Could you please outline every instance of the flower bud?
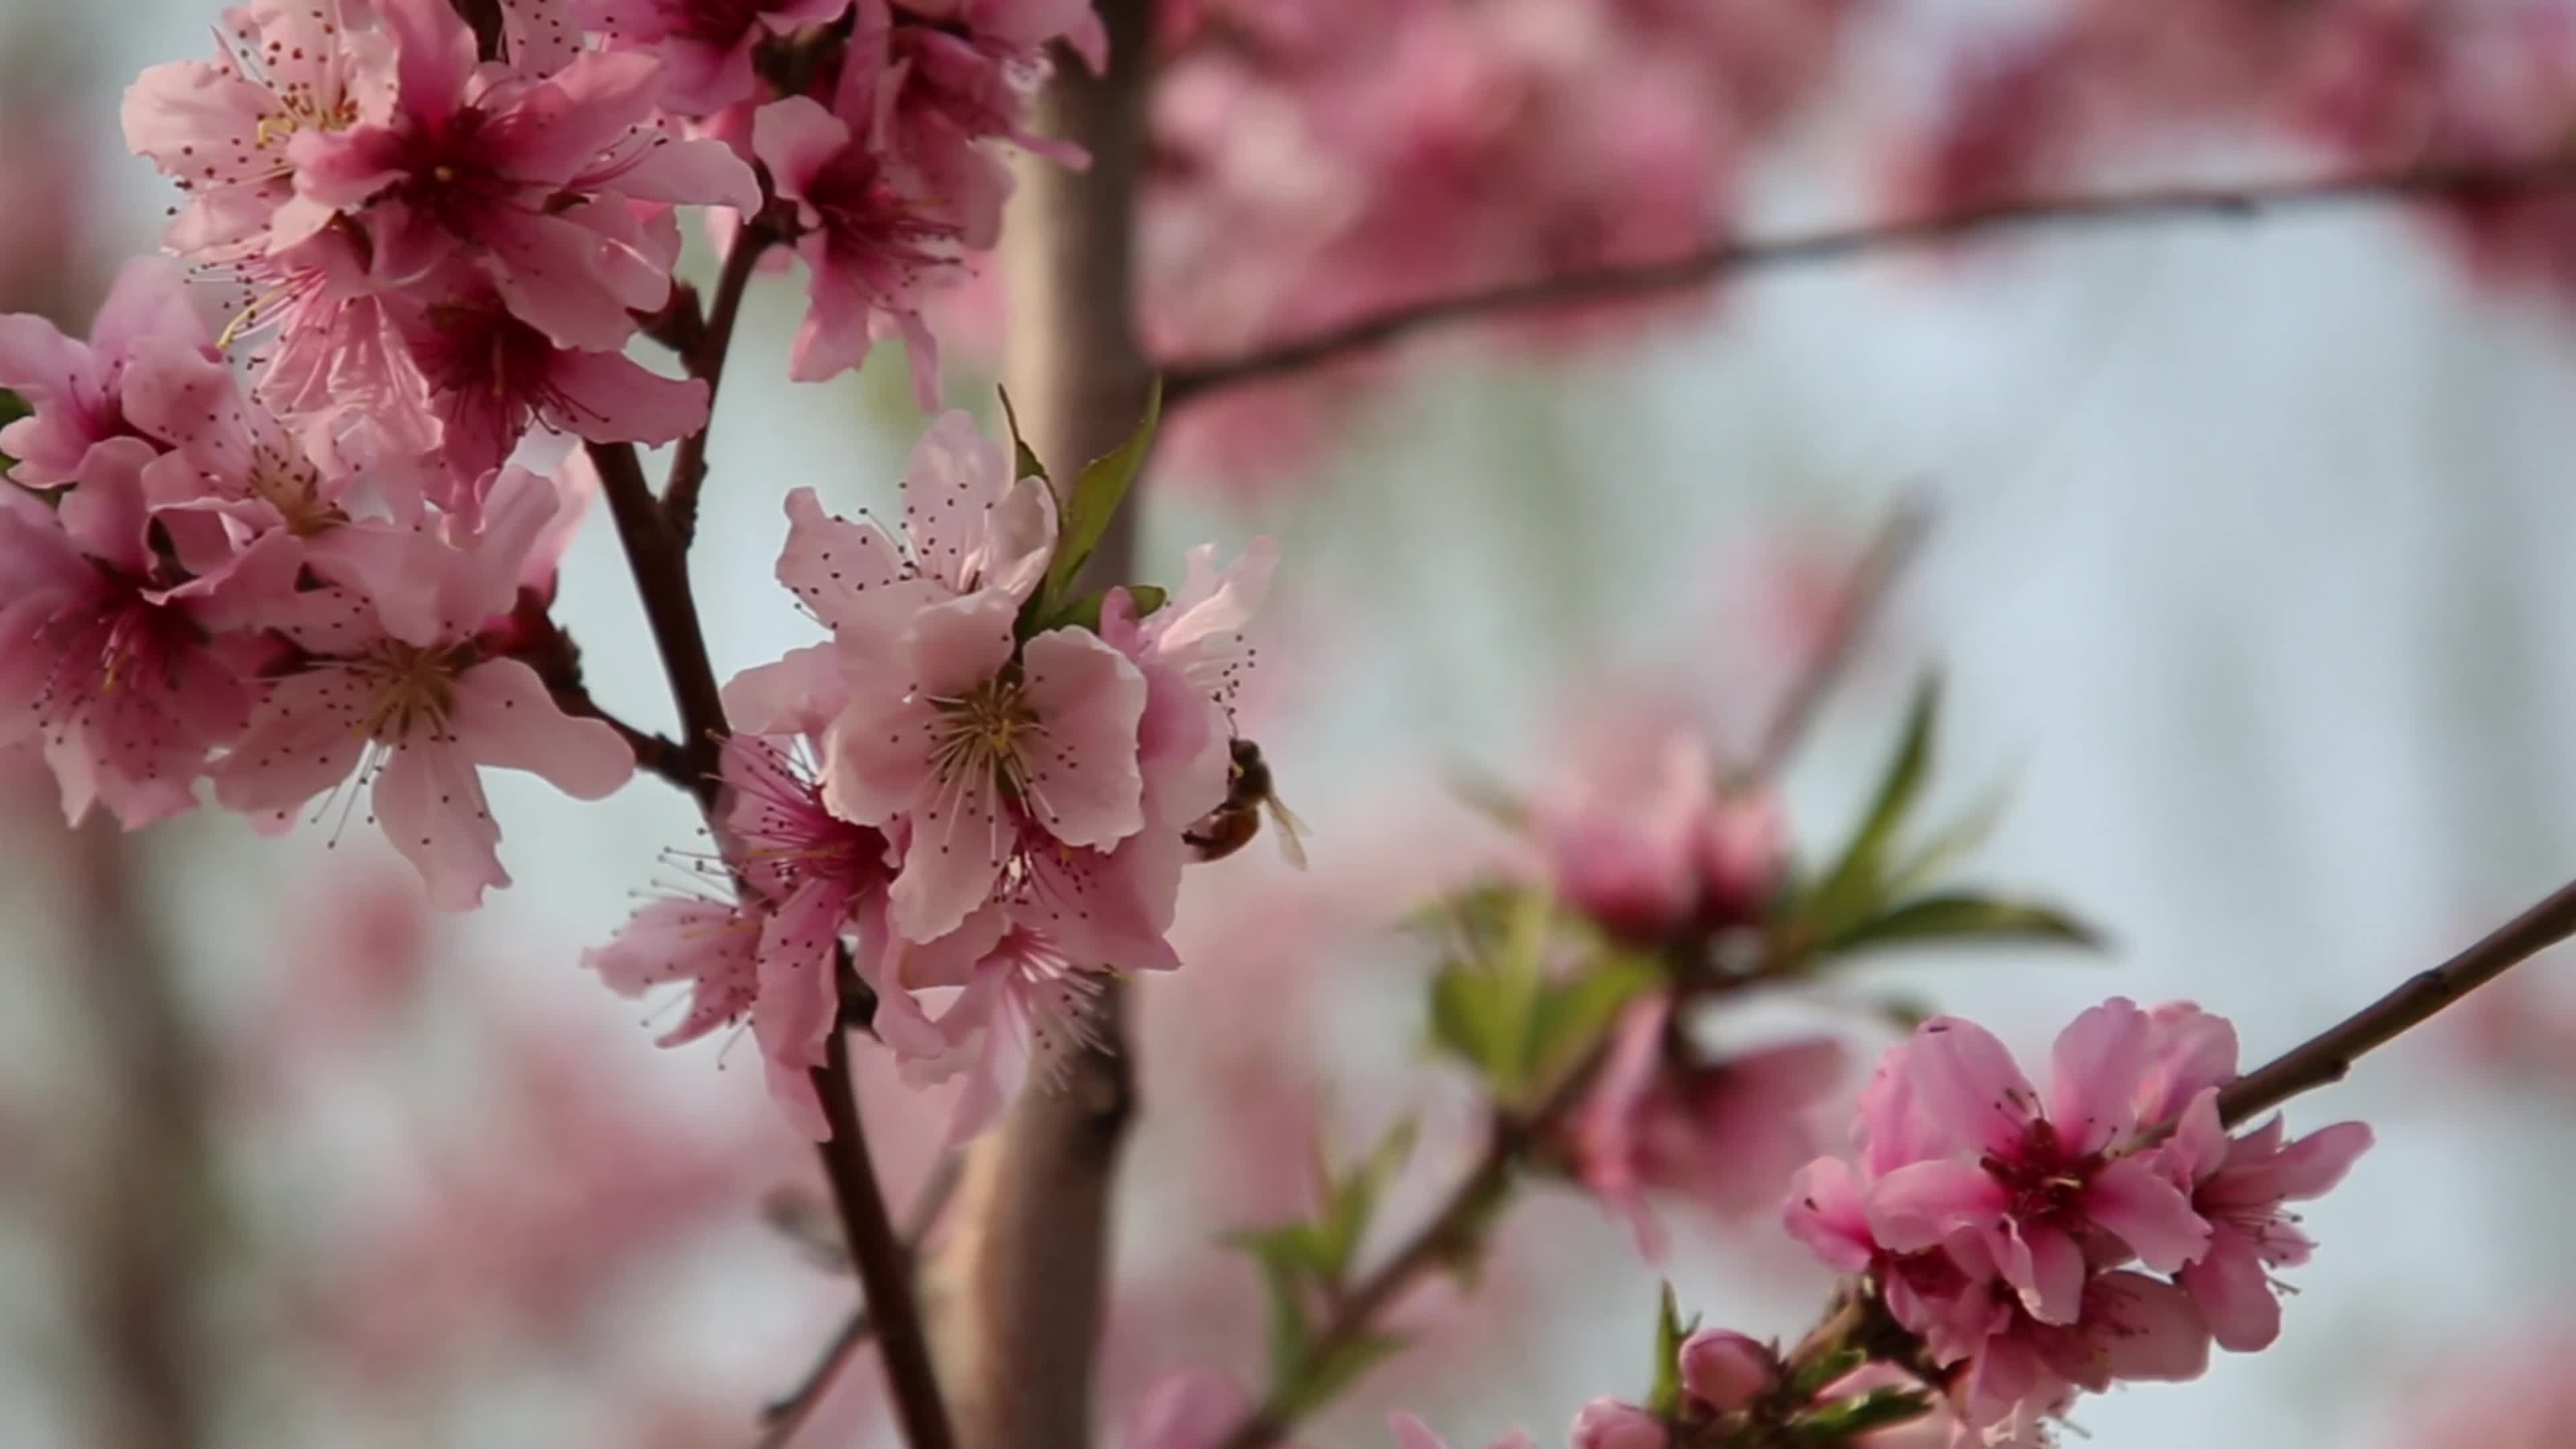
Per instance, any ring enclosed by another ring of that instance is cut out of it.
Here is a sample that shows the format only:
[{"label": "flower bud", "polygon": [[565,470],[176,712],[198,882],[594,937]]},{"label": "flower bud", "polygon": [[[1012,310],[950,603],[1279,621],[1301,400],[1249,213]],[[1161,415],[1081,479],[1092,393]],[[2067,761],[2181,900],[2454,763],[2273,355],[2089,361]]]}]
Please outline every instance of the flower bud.
[{"label": "flower bud", "polygon": [[1571,1449],[1666,1449],[1668,1436],[1661,1422],[1640,1408],[1607,1398],[1597,1398],[1584,1405],[1574,1420],[1570,1435]]},{"label": "flower bud", "polygon": [[1678,1352],[1682,1384],[1691,1397],[1723,1413],[1743,1408],[1774,1383],[1778,1367],[1768,1347],[1740,1333],[1721,1329],[1701,1329],[1688,1336]]},{"label": "flower bud", "polygon": [[1701,923],[1712,928],[1751,926],[1763,921],[1786,864],[1785,825],[1776,796],[1762,789],[1719,799],[1706,810],[1697,830],[1697,858]]}]

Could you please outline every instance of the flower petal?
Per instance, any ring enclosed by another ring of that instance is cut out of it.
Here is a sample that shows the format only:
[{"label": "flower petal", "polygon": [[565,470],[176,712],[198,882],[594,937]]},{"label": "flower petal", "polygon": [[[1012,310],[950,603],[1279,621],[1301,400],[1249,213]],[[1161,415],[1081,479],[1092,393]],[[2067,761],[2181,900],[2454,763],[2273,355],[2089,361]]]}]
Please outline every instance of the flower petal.
[{"label": "flower petal", "polygon": [[1044,729],[1025,755],[1027,801],[1034,816],[1053,836],[1069,845],[1104,847],[1142,829],[1142,780],[1137,761],[1138,728],[1145,702],[1145,681],[1132,662],[1088,630],[1058,629],[1037,636],[1023,647],[1026,697],[1038,714]]},{"label": "flower petal", "polygon": [[1953,1138],[1957,1148],[1980,1153],[2010,1153],[2019,1145],[2037,1110],[2037,1096],[2000,1041],[1979,1025],[1946,1015],[1926,1022],[1906,1044],[1905,1068],[1912,1078],[1915,1101],[1933,1125]]},{"label": "flower petal", "polygon": [[627,743],[604,721],[567,715],[559,708],[534,670],[516,659],[494,659],[459,674],[454,685],[455,709],[449,728],[459,747],[477,764],[534,772],[577,800],[597,800],[615,792],[632,777],[636,760]]},{"label": "flower petal", "polygon": [[2086,1215],[2124,1241],[2149,1269],[2169,1274],[2202,1254],[2210,1242],[2210,1225],[2193,1209],[2191,1200],[2159,1170],[2153,1159],[2133,1157],[2109,1163],[2087,1186],[2081,1204]]},{"label": "flower petal", "polygon": [[2127,998],[2114,998],[2079,1014],[2058,1036],[2052,1054],[2048,1114],[2059,1141],[2072,1156],[2091,1156],[2126,1134],[2134,1124],[2133,1096],[2149,1065],[2152,1047],[2149,1017]]},{"label": "flower petal", "polygon": [[496,849],[500,835],[472,762],[455,746],[415,741],[395,749],[376,775],[372,797],[376,817],[393,846],[421,872],[432,905],[443,911],[478,907],[486,887],[506,887],[511,879],[498,861]]}]

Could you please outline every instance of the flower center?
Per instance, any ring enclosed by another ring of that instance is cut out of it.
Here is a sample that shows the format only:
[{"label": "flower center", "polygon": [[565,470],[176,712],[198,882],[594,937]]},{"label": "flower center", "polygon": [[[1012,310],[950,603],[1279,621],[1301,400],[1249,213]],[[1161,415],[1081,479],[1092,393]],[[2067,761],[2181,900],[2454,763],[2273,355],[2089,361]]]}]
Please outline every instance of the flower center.
[{"label": "flower center", "polygon": [[1023,754],[1028,744],[1046,730],[1018,680],[997,675],[962,694],[931,699],[938,715],[933,730],[933,760],[940,779],[951,780],[988,775],[995,778],[1006,794],[1016,799],[1025,791],[1026,781]]},{"label": "flower center", "polygon": [[309,538],[347,521],[345,514],[319,497],[319,473],[308,463],[282,454],[269,446],[254,446],[246,486],[251,494],[275,507],[290,534]]},{"label": "flower center", "polygon": [[469,645],[427,649],[388,639],[343,662],[341,667],[359,683],[369,701],[356,718],[355,729],[378,741],[390,744],[410,739],[415,730],[425,726],[433,738],[441,734],[454,708],[454,679],[469,661]]}]

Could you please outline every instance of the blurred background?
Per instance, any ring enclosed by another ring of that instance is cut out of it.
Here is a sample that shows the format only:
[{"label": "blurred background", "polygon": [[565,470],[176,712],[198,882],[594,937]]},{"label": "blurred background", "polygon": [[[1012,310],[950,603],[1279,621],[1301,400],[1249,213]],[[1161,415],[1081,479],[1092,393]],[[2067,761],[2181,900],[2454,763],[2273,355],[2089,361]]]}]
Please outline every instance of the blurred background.
[{"label": "blurred background", "polygon": [[[1867,975],[2039,1050],[2073,1012],[2112,993],[2202,1001],[2266,1058],[2576,875],[2575,489],[2576,219],[2547,199],[2453,208],[2375,204],[2012,236],[1740,277],[1719,292],[1449,334],[1316,377],[1211,397],[1175,422],[1147,521],[1147,576],[1174,577],[1189,543],[1278,534],[1285,556],[1243,716],[1312,833],[1303,876],[1261,846],[1192,874],[1177,940],[1189,969],[1142,991],[1143,1113],[1128,1152],[1101,1412],[1115,1426],[1158,1374],[1199,1364],[1259,1383],[1262,1325],[1254,1277],[1219,1232],[1300,1212],[1306,1139],[1357,1151],[1400,1114],[1423,1113],[1426,1138],[1379,1226],[1398,1233],[1474,1152],[1472,1100],[1421,1048],[1424,952],[1389,923],[1501,849],[1449,787],[1461,770],[1539,789],[1626,715],[1682,709],[1724,750],[1740,750],[1810,654],[1837,581],[1900,495],[1931,499],[1934,529],[1783,780],[1795,838],[1812,854],[1847,830],[1925,670],[1947,683],[1935,809],[2008,800],[1973,878],[2068,906],[2109,932],[2112,950],[1891,956]],[[314,826],[274,843],[213,812],[133,836],[64,829],[50,779],[20,759],[6,779],[0,988],[0,1445],[742,1445],[842,1319],[855,1287],[788,1227],[821,1200],[807,1151],[765,1103],[749,1048],[654,1049],[648,1016],[578,966],[697,838],[689,802],[648,780],[589,806],[512,775],[493,784],[513,887],[472,917],[435,917],[371,831]],[[1210,2],[1168,24],[1144,262],[1149,331],[1169,355],[1214,356],[1410,296],[2016,194],[2319,174],[2453,154],[2559,156],[2576,118],[2576,49],[2555,6],[2350,2],[1573,0],[1282,7]],[[2093,1446],[2563,1444],[2568,1411],[2539,1404],[2569,1331],[2576,984],[2551,958],[2292,1113],[2294,1126],[2364,1116],[2381,1144],[2307,1222],[2320,1243],[2277,1349],[2080,1406]],[[1464,1446],[1525,1423],[1547,1443],[1584,1398],[1643,1393],[1659,1275],[1713,1323],[1795,1338],[1827,1280],[1772,1224],[1668,1216],[1678,1241],[1661,1275],[1588,1199],[1549,1188],[1522,1197],[1477,1295],[1438,1286],[1406,1306],[1421,1339],[1303,1437],[1314,1446],[1379,1445],[1387,1406],[1411,1406]],[[197,0],[76,7],[0,3],[0,305],[81,326],[119,258],[153,246],[168,195],[119,142],[117,98],[142,65],[207,52],[214,8]],[[801,286],[756,286],[719,418],[696,576],[719,670],[765,662],[811,633],[769,576],[789,487],[883,507],[919,424],[892,354],[839,385],[782,382]],[[560,605],[603,704],[667,730],[668,700],[605,520],[591,519],[565,562]],[[864,1060],[862,1099],[899,1210],[929,1173],[945,1109]],[[1001,301],[980,288],[954,300],[949,400],[981,410]],[[863,1357],[795,1443],[892,1443]],[[1783,1002],[1720,1024],[1748,1040],[1823,1026],[1867,1061],[1887,1035],[1850,1012]]]}]

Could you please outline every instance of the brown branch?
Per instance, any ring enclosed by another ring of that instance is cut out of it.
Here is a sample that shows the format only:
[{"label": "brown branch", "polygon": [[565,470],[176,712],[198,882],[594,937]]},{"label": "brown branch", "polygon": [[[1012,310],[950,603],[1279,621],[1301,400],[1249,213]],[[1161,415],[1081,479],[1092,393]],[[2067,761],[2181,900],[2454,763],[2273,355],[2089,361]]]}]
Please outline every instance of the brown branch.
[{"label": "brown branch", "polygon": [[932,1362],[912,1283],[912,1254],[894,1229],[877,1184],[853,1092],[846,1033],[836,1028],[827,1035],[827,1064],[811,1072],[832,1136],[817,1146],[842,1219],[842,1226],[870,1311],[906,1449],[954,1449],[956,1441]]},{"label": "brown branch", "polygon": [[604,492],[670,684],[683,728],[678,760],[685,773],[685,785],[712,814],[718,794],[717,751],[726,730],[721,694],[700,626],[685,553],[643,475],[633,444],[592,442],[585,445],[602,478]]},{"label": "brown branch", "polygon": [[[966,1449],[1083,1449],[1090,1442],[1092,1355],[1101,1335],[1108,1266],[1111,1186],[1133,1105],[1134,1070],[1125,1039],[1122,992],[1104,991],[1094,1040],[1063,1059],[1054,1086],[1023,1091],[972,1155],[948,1239],[930,1269],[940,1286],[942,1359]],[[1151,57],[1152,0],[1100,0],[1110,44],[1110,68],[1096,77],[1069,54],[1059,53],[1053,79],[1036,100],[1035,128],[1083,146],[1092,160],[1082,173],[1023,156],[1004,225],[1000,258],[1010,305],[1003,372],[1027,443],[1061,476],[1120,445],[1143,412],[1152,376],[1134,330],[1134,233]],[[1128,578],[1139,499],[1133,493],[1090,560],[1091,580]]]},{"label": "brown branch", "polygon": [[661,506],[679,548],[685,551],[694,539],[700,493],[706,474],[706,452],[725,361],[744,297],[759,258],[775,238],[764,222],[748,217],[738,229],[724,259],[707,316],[682,358],[688,375],[707,382],[709,421],[679,442],[670,467]]},{"label": "brown branch", "polygon": [[1825,638],[1782,698],[1763,733],[1749,770],[1758,780],[1776,776],[1805,735],[1819,707],[1846,670],[1895,583],[1915,555],[1932,522],[1933,511],[1928,497],[1912,492],[1900,498],[1838,592]]},{"label": "brown branch", "polygon": [[[811,1416],[851,1355],[874,1334],[874,1322],[865,1301],[851,1312],[804,1377],[795,1386],[763,1407],[758,1419],[763,1430],[753,1449],[783,1449]],[[920,1250],[958,1184],[961,1174],[961,1159],[953,1153],[942,1157],[929,1181],[920,1189],[901,1232],[908,1255],[917,1263]]]},{"label": "brown branch", "polygon": [[1173,359],[1164,363],[1166,408],[1175,408],[1224,389],[1336,361],[1444,324],[1530,313],[1568,304],[1595,303],[1683,289],[1739,272],[1927,246],[1982,232],[2198,218],[2243,219],[2270,212],[2393,198],[2495,196],[2558,188],[2576,181],[2576,160],[2553,158],[2520,164],[2416,165],[2389,171],[2229,187],[2170,187],[2107,195],[2024,199],[1983,204],[1941,215],[1857,224],[1771,239],[1732,240],[1665,261],[1596,269],[1483,289],[1392,308],[1298,338],[1264,344],[1235,357]]},{"label": "brown branch", "polygon": [[2360,1057],[2417,1026],[2507,970],[2576,933],[2576,884],[2569,884],[2438,966],[2420,973],[2360,1011],[2264,1065],[2241,1075],[2220,1092],[2221,1119],[2230,1127],[2308,1090],[2342,1081]]}]

